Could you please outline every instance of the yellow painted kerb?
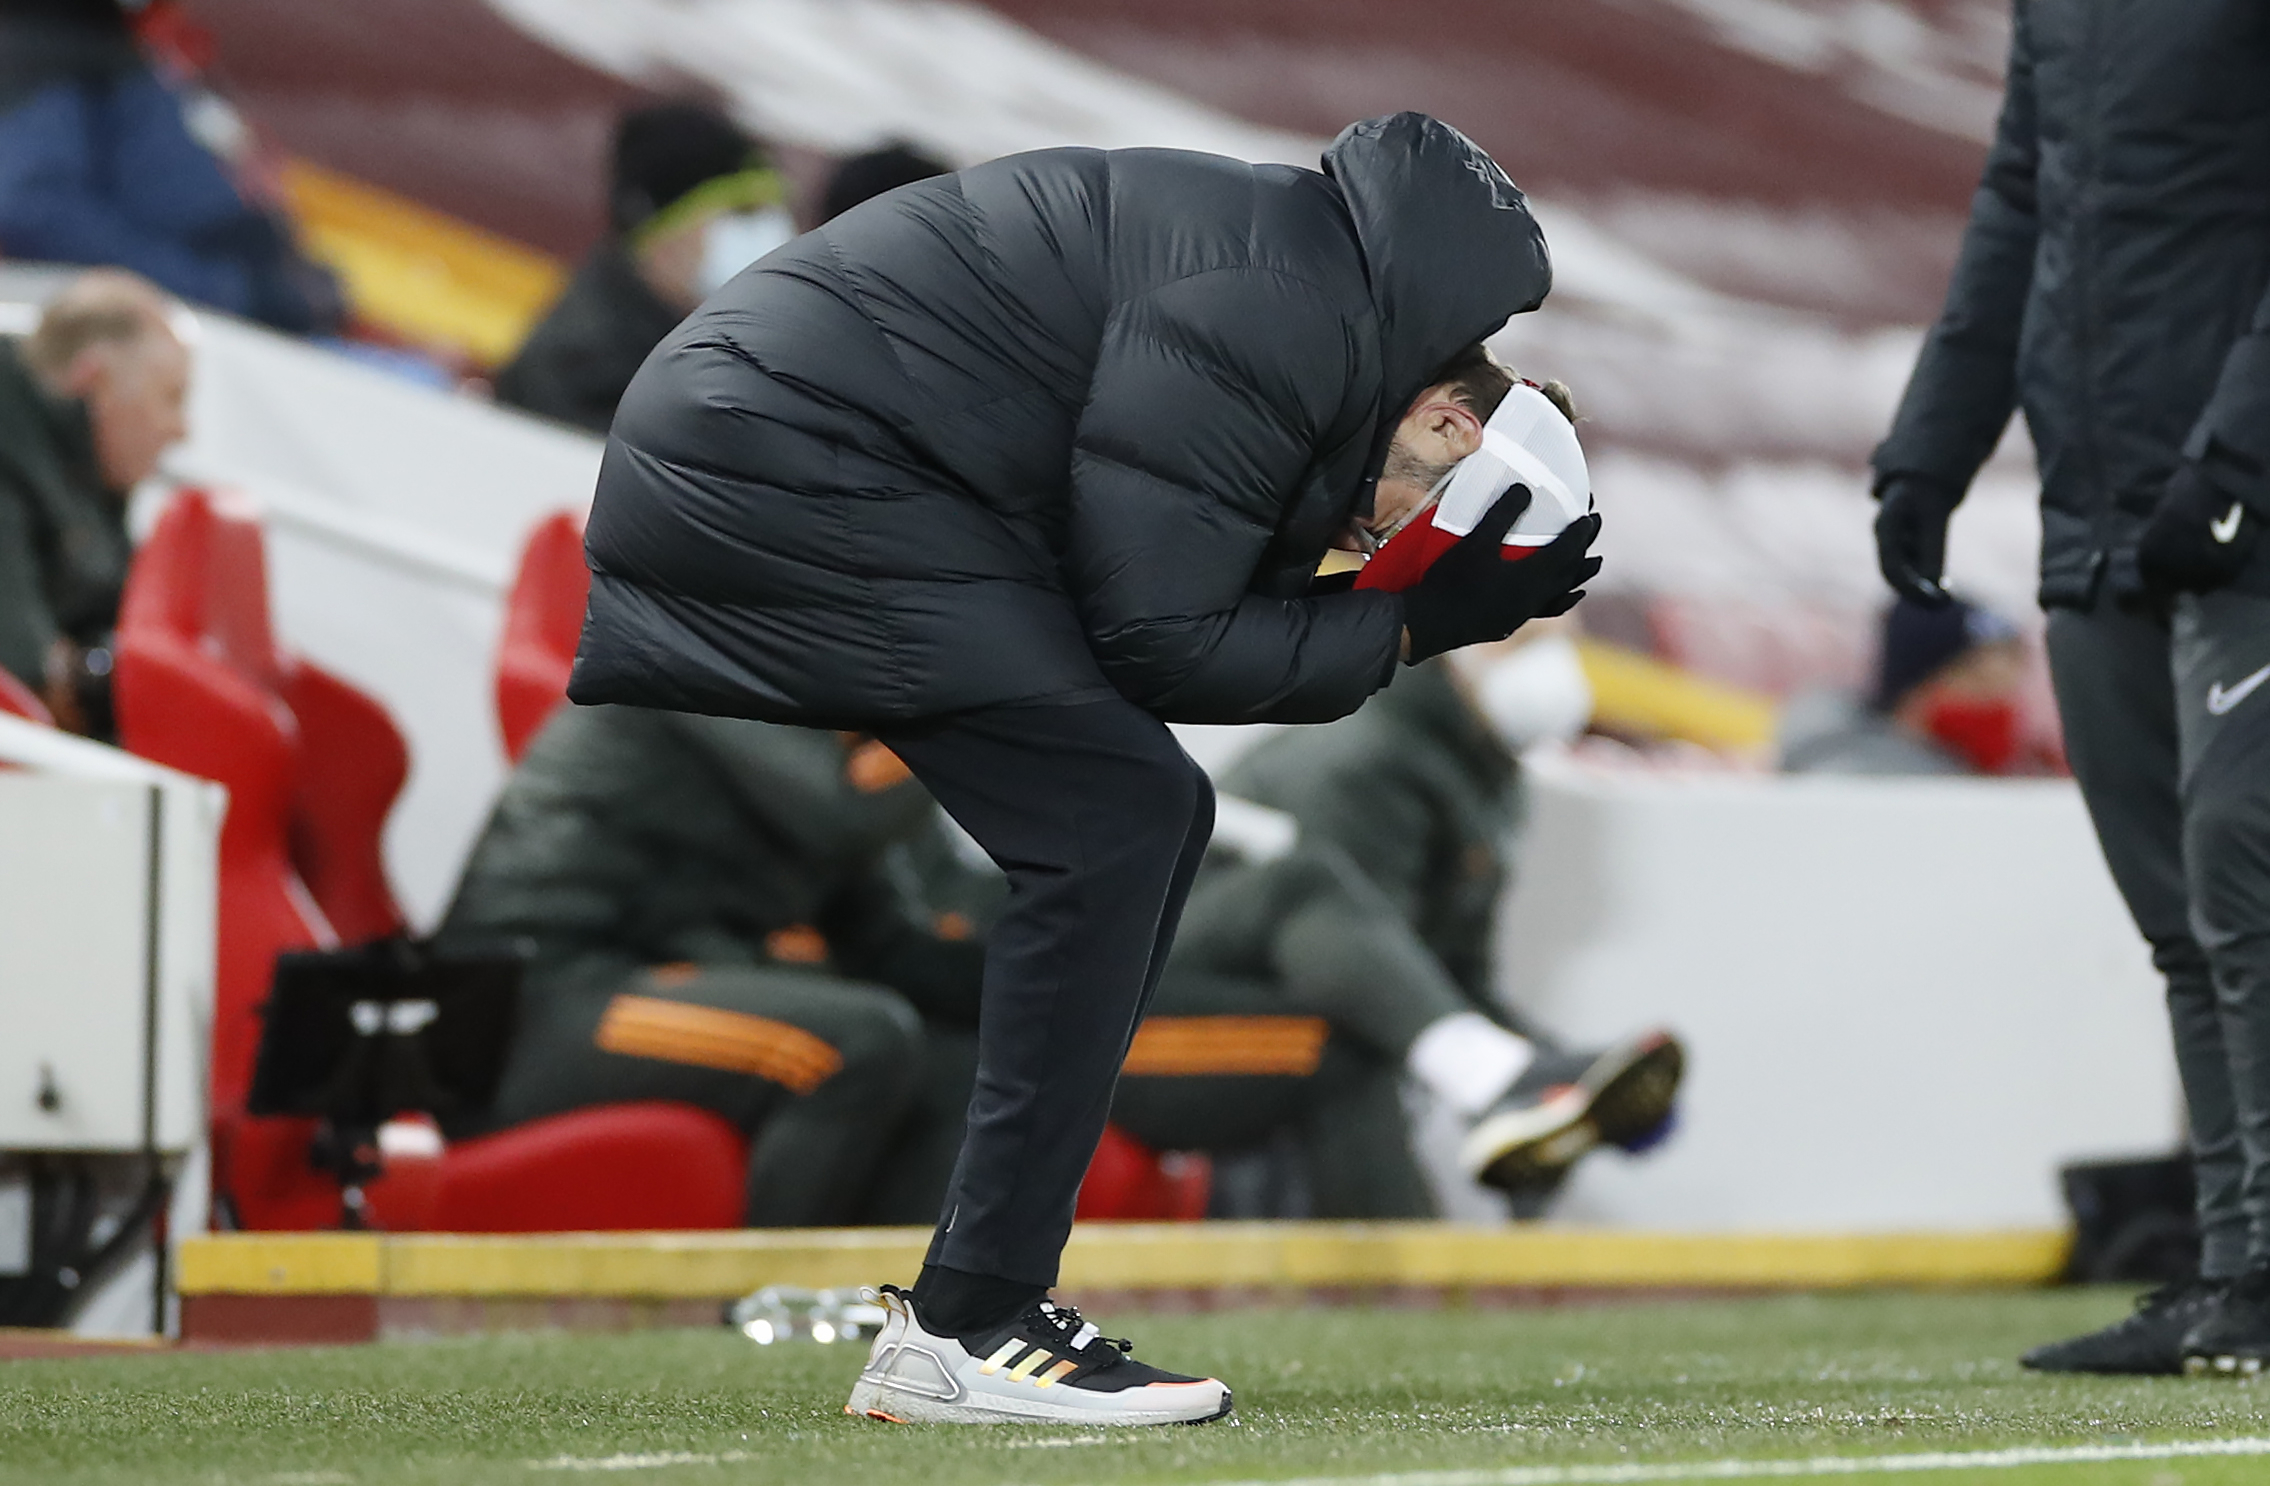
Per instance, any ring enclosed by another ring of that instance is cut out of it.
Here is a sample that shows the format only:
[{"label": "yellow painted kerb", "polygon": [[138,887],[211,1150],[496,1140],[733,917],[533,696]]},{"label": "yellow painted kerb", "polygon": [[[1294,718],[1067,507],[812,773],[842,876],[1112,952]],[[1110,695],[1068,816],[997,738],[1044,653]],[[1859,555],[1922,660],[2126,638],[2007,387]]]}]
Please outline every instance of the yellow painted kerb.
[{"label": "yellow painted kerb", "polygon": [[176,1283],[182,1294],[385,1294],[385,1238],[376,1234],[274,1234],[232,1233],[194,1236],[180,1241],[176,1253]]},{"label": "yellow painted kerb", "polygon": [[[1911,1285],[1998,1285],[2046,1283],[2064,1262],[2068,1239],[2056,1231],[1833,1235],[1690,1235],[1546,1227],[1510,1229],[1427,1223],[1090,1224],[1076,1231],[1063,1259],[1062,1286],[1071,1289],[1492,1287],[1810,1289]],[[906,1228],[715,1233],[538,1235],[206,1235],[179,1244],[180,1289],[186,1294],[367,1294],[400,1296],[702,1298],[736,1295],[770,1284],[836,1288],[914,1279],[928,1240],[928,1230]]]}]

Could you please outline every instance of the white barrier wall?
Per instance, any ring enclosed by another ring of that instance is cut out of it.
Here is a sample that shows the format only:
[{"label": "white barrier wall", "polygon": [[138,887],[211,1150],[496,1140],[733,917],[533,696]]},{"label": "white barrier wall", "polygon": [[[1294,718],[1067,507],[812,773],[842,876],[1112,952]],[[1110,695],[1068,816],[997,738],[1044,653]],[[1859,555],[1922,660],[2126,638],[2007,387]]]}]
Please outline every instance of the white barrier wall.
[{"label": "white barrier wall", "polygon": [[2157,977],[2106,872],[2074,786],[2050,781],[1799,779],[1606,773],[1560,759],[1533,768],[1530,817],[1501,935],[1502,981],[1514,1001],[1575,1041],[1604,1040],[1656,1020],[1676,1026],[1692,1054],[1680,1133],[1646,1160],[1604,1155],[1581,1166],[1556,1214],[1562,1221],[1699,1230],[1951,1229],[2062,1223],[2054,1169],[2071,1159],[2168,1151],[2179,1139],[2179,1101]]},{"label": "white barrier wall", "polygon": [[[207,1062],[214,990],[218,840],[227,800],[222,788],[14,717],[0,716],[0,1274],[19,1273],[31,1260],[31,1190],[16,1152],[69,1153],[96,1178],[104,1215],[122,1220],[160,1170],[171,1179],[170,1232],[198,1232],[207,1221],[205,1154]],[[81,1297],[71,1324],[81,1334],[127,1336],[162,1330],[169,1298],[147,1237]]]}]

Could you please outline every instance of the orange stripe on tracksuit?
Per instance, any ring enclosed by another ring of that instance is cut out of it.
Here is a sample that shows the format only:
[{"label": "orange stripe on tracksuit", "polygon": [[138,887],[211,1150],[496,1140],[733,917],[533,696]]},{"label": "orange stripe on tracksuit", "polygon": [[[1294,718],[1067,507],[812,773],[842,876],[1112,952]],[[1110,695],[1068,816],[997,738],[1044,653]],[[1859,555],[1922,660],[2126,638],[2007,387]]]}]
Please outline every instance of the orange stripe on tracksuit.
[{"label": "orange stripe on tracksuit", "polygon": [[1125,1075],[1162,1077],[1246,1075],[1306,1077],[1316,1071],[1329,1033],[1329,1023],[1318,1017],[1257,1015],[1253,1016],[1163,1016],[1146,1019],[1137,1032],[1123,1069]]},{"label": "orange stripe on tracksuit", "polygon": [[808,1094],[842,1068],[843,1058],[833,1045],[795,1025],[761,1016],[641,995],[619,994],[610,1001],[593,1036],[596,1047],[611,1053],[756,1075],[800,1094]]}]

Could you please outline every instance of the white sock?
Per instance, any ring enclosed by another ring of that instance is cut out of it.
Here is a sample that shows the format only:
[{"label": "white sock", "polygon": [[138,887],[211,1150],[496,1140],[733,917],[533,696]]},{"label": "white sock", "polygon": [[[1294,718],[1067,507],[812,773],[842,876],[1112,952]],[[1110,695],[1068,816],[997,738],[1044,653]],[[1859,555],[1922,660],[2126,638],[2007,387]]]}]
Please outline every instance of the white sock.
[{"label": "white sock", "polygon": [[1406,1063],[1411,1073],[1440,1098],[1467,1118],[1476,1117],[1499,1100],[1535,1059],[1534,1045],[1476,1012],[1447,1015],[1426,1027],[1412,1043]]}]

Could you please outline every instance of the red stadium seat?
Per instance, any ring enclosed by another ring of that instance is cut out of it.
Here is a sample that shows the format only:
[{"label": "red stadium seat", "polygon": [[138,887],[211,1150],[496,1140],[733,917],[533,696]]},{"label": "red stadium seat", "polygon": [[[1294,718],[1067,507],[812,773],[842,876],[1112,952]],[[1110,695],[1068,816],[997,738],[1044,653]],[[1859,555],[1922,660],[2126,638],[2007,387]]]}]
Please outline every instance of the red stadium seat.
[{"label": "red stadium seat", "polygon": [[381,704],[338,678],[302,660],[288,667],[280,680],[279,695],[297,723],[299,736],[292,803],[291,859],[311,894],[343,941],[356,943],[403,933],[406,923],[389,885],[383,861],[383,831],[388,814],[407,777],[408,753],[403,739]]},{"label": "red stadium seat", "polygon": [[1078,1221],[1194,1221],[1204,1219],[1211,1193],[1211,1163],[1205,1156],[1192,1153],[1157,1153],[1116,1126],[1107,1126],[1080,1189],[1076,1214]]},{"label": "red stadium seat", "polygon": [[629,1229],[729,1229],[741,1225],[747,1160],[739,1132],[719,1118],[688,1105],[651,1102],[599,1106],[571,1111],[451,1146],[440,1165],[433,1229],[456,1232],[597,1231]]},{"label": "red stadium seat", "polygon": [[570,513],[557,513],[538,524],[531,533],[508,599],[495,683],[498,722],[507,758],[516,763],[541,726],[564,698],[581,631],[589,588],[589,574],[584,560],[582,523]]},{"label": "red stadium seat", "polygon": [[229,799],[221,837],[219,941],[211,1093],[216,1119],[229,1122],[243,1107],[259,1032],[258,1012],[278,952],[337,942],[334,932],[294,867],[290,846],[299,736],[297,722],[276,691],[284,668],[268,632],[263,555],[257,526],[243,514],[225,513],[194,491],[176,499],[138,554],[124,596],[116,644],[115,694],[121,741],[131,752],[228,787]]},{"label": "red stadium seat", "polygon": [[11,672],[0,668],[0,715],[8,715],[53,726],[52,715],[39,697],[17,680]]},{"label": "red stadium seat", "polygon": [[[339,1190],[307,1160],[312,1121],[251,1118],[243,1113],[267,990],[279,952],[400,931],[402,920],[384,873],[379,834],[407,770],[401,735],[375,700],[278,648],[269,625],[261,531],[251,514],[189,491],[170,506],[134,561],[118,629],[116,689],[121,741],[137,754],[228,786],[230,797],[221,840],[219,949],[211,1081],[216,1185],[246,1228],[303,1229],[333,1226],[340,1216]],[[435,1189],[414,1205],[433,1227],[461,1221],[477,1231],[539,1231],[564,1226],[614,1229],[735,1226],[741,1213],[745,1144],[735,1127],[705,1112],[674,1105],[622,1105],[575,1112],[450,1147],[440,1159]],[[385,1178],[374,1184],[373,1210],[385,1215]]]}]

